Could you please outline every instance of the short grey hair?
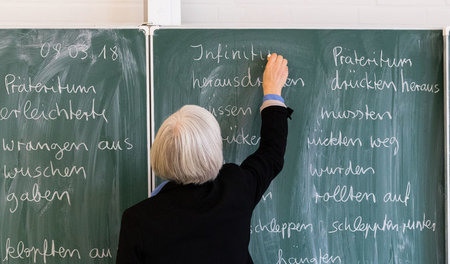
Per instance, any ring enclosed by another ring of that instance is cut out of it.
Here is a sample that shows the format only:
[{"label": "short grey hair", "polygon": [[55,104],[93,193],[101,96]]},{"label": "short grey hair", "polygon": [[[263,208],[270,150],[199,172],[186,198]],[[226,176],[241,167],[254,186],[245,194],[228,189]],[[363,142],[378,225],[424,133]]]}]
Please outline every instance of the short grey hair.
[{"label": "short grey hair", "polygon": [[193,105],[185,105],[180,109],[165,120],[159,129],[151,149],[151,165],[156,174],[161,177],[182,184],[201,184],[213,180],[217,177],[219,171],[223,164],[222,139],[220,127],[214,116],[208,111],[201,107]]}]

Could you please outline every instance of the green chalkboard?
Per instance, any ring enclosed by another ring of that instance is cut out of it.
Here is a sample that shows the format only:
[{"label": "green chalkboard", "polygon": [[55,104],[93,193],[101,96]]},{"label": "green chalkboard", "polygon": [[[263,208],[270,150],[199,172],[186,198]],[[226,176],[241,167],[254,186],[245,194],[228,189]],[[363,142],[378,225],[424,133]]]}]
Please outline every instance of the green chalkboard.
[{"label": "green chalkboard", "polygon": [[259,140],[262,71],[266,62],[265,58],[268,53],[275,52],[283,54],[289,61],[289,78],[283,92],[286,102],[295,112],[290,122],[287,152],[283,171],[274,181],[255,211],[251,226],[251,253],[255,262],[280,264],[293,263],[445,263],[444,185],[443,64],[442,32],[426,30],[306,30],[284,29],[182,29],[160,28],[153,35],[154,81],[154,94],[153,103],[156,129],[165,118],[184,104],[198,104],[210,110],[218,119],[222,129],[225,161],[239,163],[256,148]]},{"label": "green chalkboard", "polygon": [[113,263],[116,253],[122,212],[128,207],[147,196],[146,67],[145,35],[137,29],[1,29],[0,34],[0,160],[1,167],[0,186],[0,258],[2,263]]}]

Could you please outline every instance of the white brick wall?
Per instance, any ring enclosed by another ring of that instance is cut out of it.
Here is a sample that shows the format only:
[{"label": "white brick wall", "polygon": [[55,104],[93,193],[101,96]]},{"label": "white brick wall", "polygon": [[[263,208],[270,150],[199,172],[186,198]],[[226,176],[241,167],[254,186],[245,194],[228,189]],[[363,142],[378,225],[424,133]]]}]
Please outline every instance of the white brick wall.
[{"label": "white brick wall", "polygon": [[233,26],[283,27],[352,28],[442,28],[450,25],[450,0],[277,0],[181,0],[181,18],[182,24],[189,25]]},{"label": "white brick wall", "polygon": [[0,0],[0,27],[75,27],[116,26],[136,26],[141,25],[144,21],[144,0],[48,0]]},{"label": "white brick wall", "polygon": [[[440,28],[450,25],[450,0],[181,0],[181,23],[186,25],[221,26],[293,27],[340,28]],[[144,22],[144,0],[0,0],[0,27],[65,27],[102,26],[137,26]]]}]

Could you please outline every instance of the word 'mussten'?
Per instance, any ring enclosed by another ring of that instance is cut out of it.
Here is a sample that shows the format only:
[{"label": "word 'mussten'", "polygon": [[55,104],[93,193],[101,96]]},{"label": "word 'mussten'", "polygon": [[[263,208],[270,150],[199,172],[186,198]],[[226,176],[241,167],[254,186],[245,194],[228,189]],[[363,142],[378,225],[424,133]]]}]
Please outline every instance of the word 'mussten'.
[{"label": "word 'mussten'", "polygon": [[366,104],[364,108],[348,110],[338,111],[332,110],[328,110],[323,107],[322,106],[320,116],[322,120],[327,119],[333,119],[338,120],[342,119],[347,120],[347,119],[366,120],[370,120],[374,121],[387,119],[390,120],[393,118],[391,112],[387,111],[383,112],[377,112],[368,108],[370,107]]}]

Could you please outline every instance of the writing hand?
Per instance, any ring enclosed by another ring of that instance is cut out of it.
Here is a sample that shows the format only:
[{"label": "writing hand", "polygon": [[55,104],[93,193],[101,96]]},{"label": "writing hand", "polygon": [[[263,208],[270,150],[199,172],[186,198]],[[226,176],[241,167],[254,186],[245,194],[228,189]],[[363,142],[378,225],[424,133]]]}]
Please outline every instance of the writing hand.
[{"label": "writing hand", "polygon": [[289,62],[280,55],[274,53],[268,56],[268,62],[267,62],[263,76],[263,91],[264,95],[268,94],[272,94],[281,95],[281,91],[287,79],[288,75],[288,68],[287,63]]}]

